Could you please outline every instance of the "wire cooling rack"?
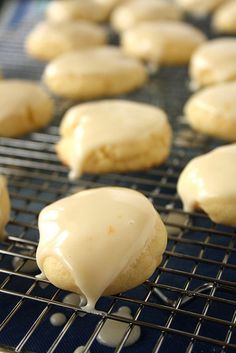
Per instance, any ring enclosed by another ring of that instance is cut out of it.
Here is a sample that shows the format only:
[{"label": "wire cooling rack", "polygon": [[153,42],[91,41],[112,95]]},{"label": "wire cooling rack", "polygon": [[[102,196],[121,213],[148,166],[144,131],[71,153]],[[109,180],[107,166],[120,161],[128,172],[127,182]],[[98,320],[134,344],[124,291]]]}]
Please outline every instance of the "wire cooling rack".
[{"label": "wire cooling rack", "polygon": [[[58,139],[58,121],[69,102],[57,101],[57,113],[53,126],[19,139],[0,138],[0,172],[8,177],[9,188],[12,205],[11,221],[7,227],[8,237],[0,246],[0,338],[1,352],[26,352],[47,353],[58,352],[72,353],[79,346],[85,346],[84,352],[99,353],[113,352],[140,353],[236,353],[236,242],[235,229],[212,223],[207,216],[201,213],[187,213],[182,211],[181,204],[176,192],[176,183],[180,172],[190,159],[211,149],[219,143],[192,132],[185,123],[181,115],[183,105],[190,93],[188,87],[187,68],[166,68],[159,71],[143,89],[125,98],[152,103],[165,109],[169,115],[175,134],[172,152],[167,162],[160,167],[142,173],[112,174],[101,176],[84,175],[80,180],[73,182],[68,181],[66,168],[60,164],[54,152],[54,144]],[[100,299],[97,308],[105,312],[104,316],[93,314],[81,315],[82,309],[63,303],[63,298],[67,293],[54,287],[46,281],[36,279],[35,274],[39,273],[35,263],[35,255],[38,239],[37,219],[39,211],[46,205],[64,196],[85,188],[104,186],[111,185],[130,187],[141,191],[150,198],[161,215],[168,228],[169,240],[162,264],[148,281],[137,288],[121,294]],[[3,7],[0,20],[0,64],[6,77],[18,77],[39,80],[44,66],[32,60],[25,55],[22,46],[25,36],[35,22],[41,18],[46,1],[7,1]],[[111,318],[129,324],[118,346],[112,349],[99,344],[96,339],[105,322]],[[138,342],[129,347],[125,347],[125,343],[134,325],[141,326],[141,337]],[[55,327],[51,325],[49,319],[54,312],[65,313],[67,320],[65,326]],[[120,306],[127,306],[132,310],[133,320],[118,317],[113,314]]]}]

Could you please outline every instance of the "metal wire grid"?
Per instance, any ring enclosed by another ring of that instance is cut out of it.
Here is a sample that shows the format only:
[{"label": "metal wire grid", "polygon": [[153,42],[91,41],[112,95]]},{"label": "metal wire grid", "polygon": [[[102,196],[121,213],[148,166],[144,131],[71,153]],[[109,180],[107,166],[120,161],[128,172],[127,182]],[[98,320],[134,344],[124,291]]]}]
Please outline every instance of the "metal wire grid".
[{"label": "metal wire grid", "polygon": [[[1,161],[0,172],[8,176],[12,205],[12,217],[7,229],[9,235],[7,240],[0,245],[0,302],[2,306],[0,312],[0,343],[11,347],[17,352],[25,351],[38,352],[72,352],[79,345],[85,345],[85,352],[137,352],[169,353],[174,351],[178,353],[215,352],[236,352],[235,316],[236,292],[235,278],[236,240],[234,229],[213,224],[204,214],[197,213],[189,214],[182,211],[180,202],[176,194],[176,183],[180,172],[189,159],[215,146],[213,142],[191,132],[181,117],[182,105],[189,93],[186,84],[186,69],[162,69],[144,89],[127,97],[136,100],[146,101],[160,105],[169,112],[175,132],[175,138],[171,156],[165,165],[144,173],[112,174],[101,176],[86,175],[76,182],[68,182],[67,171],[58,161],[54,153],[53,145],[58,139],[56,126],[50,127],[43,132],[35,133],[21,139],[0,138]],[[162,265],[144,285],[125,293],[101,299],[97,307],[105,312],[104,316],[93,314],[80,317],[82,310],[61,302],[66,292],[56,288],[44,281],[36,279],[27,269],[27,265],[35,261],[35,251],[38,239],[37,220],[38,212],[47,204],[79,189],[105,185],[120,185],[140,190],[148,196],[162,215],[166,225],[170,227],[169,241]],[[10,64],[3,66],[8,76],[12,76],[15,69],[9,54],[16,53],[18,58],[22,58],[20,69],[23,77],[25,72],[33,78],[38,78],[42,67],[31,61],[32,70],[27,70],[28,65],[18,41],[21,34],[25,36],[25,28],[16,35],[16,31],[9,30],[9,35],[17,37],[11,44],[4,41],[4,60]],[[114,349],[102,348],[95,339],[108,318],[130,323],[119,345]],[[49,316],[56,311],[64,312],[68,319],[63,328],[49,328]],[[128,348],[123,347],[134,325],[140,325],[143,335],[137,344]],[[129,305],[135,318],[130,320],[112,315],[114,311],[122,305]],[[26,324],[22,324],[22,318],[30,311]],[[45,330],[50,330],[50,337],[43,339]],[[18,259],[17,266],[12,266],[12,259]]]}]

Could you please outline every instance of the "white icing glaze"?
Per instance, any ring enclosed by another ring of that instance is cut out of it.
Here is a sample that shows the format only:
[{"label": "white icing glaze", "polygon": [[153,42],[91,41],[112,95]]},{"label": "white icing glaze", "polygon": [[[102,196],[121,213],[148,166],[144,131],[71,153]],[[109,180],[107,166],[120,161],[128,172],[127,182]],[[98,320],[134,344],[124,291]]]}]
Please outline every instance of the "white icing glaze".
[{"label": "white icing glaze", "polygon": [[235,0],[230,0],[232,1],[227,1],[218,8],[215,12],[213,16],[213,25],[215,29],[224,32],[235,33],[236,27],[236,4]]},{"label": "white icing glaze", "polygon": [[221,3],[225,0],[177,0],[177,3],[184,9],[200,17],[206,15],[214,9]]},{"label": "white icing glaze", "polygon": [[[26,260],[26,261],[22,258],[18,257],[14,257],[12,261],[12,265],[14,269],[16,269],[21,265],[23,265],[20,269],[21,272],[28,273],[32,273],[36,271],[38,271],[38,267],[35,261],[31,260]],[[22,251],[21,254],[28,255],[32,255],[32,253],[27,251]]]},{"label": "white icing glaze", "polygon": [[[93,309],[98,299],[105,290],[128,264],[131,259],[135,259],[148,241],[154,236],[156,223],[159,217],[154,208],[147,198],[140,193],[131,189],[107,187],[83,191],[54,203],[43,209],[39,217],[40,240],[37,252],[37,264],[43,272],[45,258],[49,256],[59,259],[71,275],[75,283],[85,296],[88,303],[85,310]],[[164,247],[160,246],[161,255]]]},{"label": "white icing glaze", "polygon": [[120,100],[108,101],[104,100],[97,103],[92,103],[76,106],[70,109],[63,120],[61,127],[61,133],[63,137],[72,139],[74,148],[71,151],[71,172],[70,176],[73,178],[77,177],[81,174],[83,167],[83,163],[90,152],[108,144],[115,144],[130,143],[146,137],[153,133],[162,135],[163,130],[167,123],[167,118],[164,112],[157,108],[146,104],[124,101]]},{"label": "white icing glaze", "polygon": [[5,228],[5,227],[9,220],[10,216],[10,202],[7,189],[7,183],[5,177],[1,176],[0,177],[0,239],[4,239],[6,235]]},{"label": "white icing glaze", "polygon": [[236,177],[236,144],[225,146],[216,149],[204,155],[193,159],[185,168],[181,174],[177,186],[178,194],[179,194],[183,202],[185,210],[190,212],[194,210],[197,203],[211,198],[230,197],[236,196],[236,185],[235,181]]},{"label": "white icing glaze", "polygon": [[115,29],[119,31],[125,30],[132,27],[138,23],[143,21],[169,20],[180,20],[182,16],[182,13],[180,9],[176,4],[163,0],[133,0],[126,2],[117,8],[112,14],[111,22]]},{"label": "white icing glaze", "polygon": [[71,294],[66,295],[63,300],[63,304],[64,303],[72,305],[77,306],[77,307],[86,305],[86,298],[84,296],[73,293],[69,293]]},{"label": "white icing glaze", "polygon": [[189,101],[186,106],[192,109],[196,108],[206,114],[206,120],[207,118],[207,114],[218,117],[218,116],[234,120],[236,119],[236,82],[230,82],[228,83],[224,83],[216,85],[203,89],[199,92],[191,97]]},{"label": "white icing glaze", "polygon": [[67,320],[66,316],[62,313],[54,313],[50,318],[50,323],[54,326],[63,326],[66,322]]},{"label": "white icing glaze", "polygon": [[[137,65],[139,68],[141,64],[132,58],[130,58],[123,53],[119,48],[112,46],[105,46],[85,50],[81,51],[73,51],[62,55],[55,59],[47,65],[45,72],[45,76],[50,79],[59,76],[64,75],[100,75],[119,74],[122,70],[127,71]],[[104,66],[104,62],[106,63]]]},{"label": "white icing glaze", "polygon": [[236,39],[230,38],[223,38],[209,41],[202,45],[193,55],[191,60],[191,64],[190,71],[193,79],[198,81],[198,75],[201,79],[200,75],[204,76],[205,75],[210,78],[211,82],[218,82],[230,80],[236,78]]},{"label": "white icing glaze", "polygon": [[130,55],[155,64],[174,64],[183,62],[187,63],[189,60],[194,50],[206,40],[205,35],[195,27],[186,23],[174,21],[148,21],[146,22],[142,22],[135,26],[123,32],[121,38],[121,43],[124,51]]},{"label": "white icing glaze", "polygon": [[166,218],[165,222],[176,224],[175,226],[167,225],[166,226],[167,231],[169,235],[177,235],[180,233],[181,229],[182,228],[177,226],[180,225],[184,225],[186,224],[188,220],[188,216],[185,214],[181,214],[176,212],[172,212],[171,214],[170,212]]},{"label": "white icing glaze", "polygon": [[[128,328],[129,324],[127,323],[116,321],[109,319],[105,322],[105,323],[98,335],[97,338],[98,342],[109,347],[115,347],[119,344]],[[141,331],[139,326],[134,326],[129,336],[124,345],[126,347],[131,345],[135,343],[140,337]],[[119,316],[130,319],[133,319],[130,309],[127,307],[122,307],[115,313],[112,314],[118,316]]]}]

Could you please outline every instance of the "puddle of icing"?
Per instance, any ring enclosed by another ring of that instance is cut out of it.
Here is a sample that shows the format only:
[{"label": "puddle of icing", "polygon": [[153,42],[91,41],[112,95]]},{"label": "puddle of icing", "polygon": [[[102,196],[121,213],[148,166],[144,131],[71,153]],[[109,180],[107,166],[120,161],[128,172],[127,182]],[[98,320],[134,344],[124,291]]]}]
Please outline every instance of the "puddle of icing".
[{"label": "puddle of icing", "polygon": [[[173,213],[169,213],[164,221],[180,225],[186,225],[186,224],[188,220],[188,215],[174,212]],[[177,235],[180,233],[181,229],[180,227],[176,226],[174,226],[166,225],[166,228],[169,235]]]},{"label": "puddle of icing", "polygon": [[[44,289],[48,287],[49,285],[48,283],[42,282],[39,281],[38,284],[40,287],[40,288]],[[35,277],[40,280],[45,280],[47,279],[45,275],[42,273],[39,274],[35,276]]]},{"label": "puddle of icing", "polygon": [[65,315],[62,313],[57,313],[53,314],[50,318],[50,323],[54,326],[62,326],[66,323],[67,319]]},{"label": "puddle of icing", "polygon": [[[38,271],[38,267],[35,261],[30,260],[26,260],[17,256],[12,259],[12,266],[14,269],[15,271],[19,266],[23,265],[20,269],[21,272],[28,273],[32,273],[36,271]],[[28,255],[28,256],[32,255],[32,253],[28,251],[21,251],[21,254],[24,255]]]},{"label": "puddle of icing", "polygon": [[[73,305],[77,307],[82,307],[86,305],[86,298],[84,296],[73,293],[69,293],[71,294],[66,295],[63,300],[63,303]],[[78,315],[81,317],[85,316],[86,314],[87,313],[80,312]]]},{"label": "puddle of icing", "polygon": [[[121,322],[110,319],[108,319],[105,323],[98,335],[97,338],[98,342],[109,347],[114,347],[118,346],[118,345],[122,339],[129,325],[128,323]],[[129,346],[135,343],[140,337],[141,331],[139,326],[134,326],[129,336],[124,345],[125,346]],[[130,308],[126,307],[120,307],[118,311],[112,314],[114,315],[124,317],[124,318],[133,319]]]}]

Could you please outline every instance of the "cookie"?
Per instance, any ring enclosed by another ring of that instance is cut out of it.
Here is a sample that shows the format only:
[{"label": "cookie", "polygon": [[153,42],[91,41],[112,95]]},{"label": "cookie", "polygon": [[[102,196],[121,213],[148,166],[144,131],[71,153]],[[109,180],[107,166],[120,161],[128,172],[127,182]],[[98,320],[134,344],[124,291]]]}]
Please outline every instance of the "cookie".
[{"label": "cookie", "polygon": [[149,200],[142,194],[131,189],[112,187],[105,187],[83,191],[53,203],[42,210],[39,217],[39,225],[40,239],[36,257],[39,268],[52,284],[60,288],[85,295],[87,302],[86,310],[94,309],[96,303],[101,295],[117,294],[141,284],[152,274],[160,263],[166,246],[167,236],[165,227],[160,217]]},{"label": "cookie", "polygon": [[47,5],[46,15],[49,21],[56,22],[68,22],[76,20],[87,20],[96,22],[100,22],[105,21],[108,17],[112,8],[113,4],[109,1],[89,0],[53,0]]},{"label": "cookie", "polygon": [[210,219],[216,223],[232,226],[236,227],[236,186],[235,182],[236,176],[236,144],[229,145],[217,148],[206,154],[196,158],[189,162],[181,174],[177,185],[177,189],[184,205],[184,209],[188,212],[192,212],[196,209],[201,209],[207,213]]},{"label": "cookie", "polygon": [[212,26],[217,32],[226,33],[236,33],[236,4],[235,0],[233,0],[222,4],[215,12],[213,15],[212,22]]},{"label": "cookie", "polygon": [[70,176],[74,178],[79,176],[83,173],[94,173],[125,172],[135,170],[147,169],[164,162],[169,154],[171,139],[171,129],[166,114],[160,109],[150,105],[128,101],[118,100],[106,100],[102,101],[78,105],[70,109],[66,114],[62,121],[60,129],[61,139],[56,147],[59,158],[70,167],[71,171]]},{"label": "cookie", "polygon": [[53,60],[46,68],[44,74],[44,81],[51,91],[59,96],[63,96],[68,98],[85,100],[92,98],[117,95],[135,90],[143,85],[147,79],[147,75],[144,67],[137,59],[131,58],[126,55],[117,47],[102,47],[80,51],[76,51],[64,54]]},{"label": "cookie", "polygon": [[1,241],[4,237],[5,235],[5,227],[7,224],[10,218],[10,201],[7,188],[7,183],[5,177],[4,177],[0,175],[0,237]]},{"label": "cookie", "polygon": [[194,129],[200,132],[216,137],[231,141],[236,141],[236,82],[231,82],[229,83],[223,83],[206,88],[195,94],[187,101],[184,110],[187,120]]},{"label": "cookie", "polygon": [[193,82],[199,87],[204,86],[215,84],[226,81],[231,81],[236,80],[236,39],[232,38],[222,38],[209,41],[203,44],[194,52],[190,62],[190,76]]},{"label": "cookie", "polygon": [[175,0],[180,7],[184,10],[198,17],[206,16],[207,15],[217,8],[217,6],[218,6],[226,0]]},{"label": "cookie", "polygon": [[141,22],[148,21],[171,20],[181,20],[182,16],[182,12],[180,8],[176,4],[168,2],[164,0],[133,0],[123,3],[115,9],[112,14],[111,18],[111,22],[112,26],[116,31],[120,32],[128,29],[136,25]]},{"label": "cookie", "polygon": [[43,21],[38,24],[32,31],[27,38],[25,43],[26,49],[29,55],[37,59],[44,60],[49,60],[53,59],[59,55],[72,50],[80,50],[92,47],[100,46],[106,44],[107,38],[105,30],[98,25],[85,21],[67,22],[58,24],[58,23]]},{"label": "cookie", "polygon": [[1,108],[0,113],[0,136],[10,137],[17,136],[28,133],[39,128],[47,126],[53,117],[53,103],[51,99],[40,86],[32,81],[22,80],[4,80],[0,82],[0,104]]},{"label": "cookie", "polygon": [[121,38],[122,47],[126,53],[143,60],[149,62],[166,65],[187,64],[194,50],[206,39],[204,35],[201,31],[189,24],[173,21],[160,21],[158,22],[143,22],[128,30],[123,32]]}]

